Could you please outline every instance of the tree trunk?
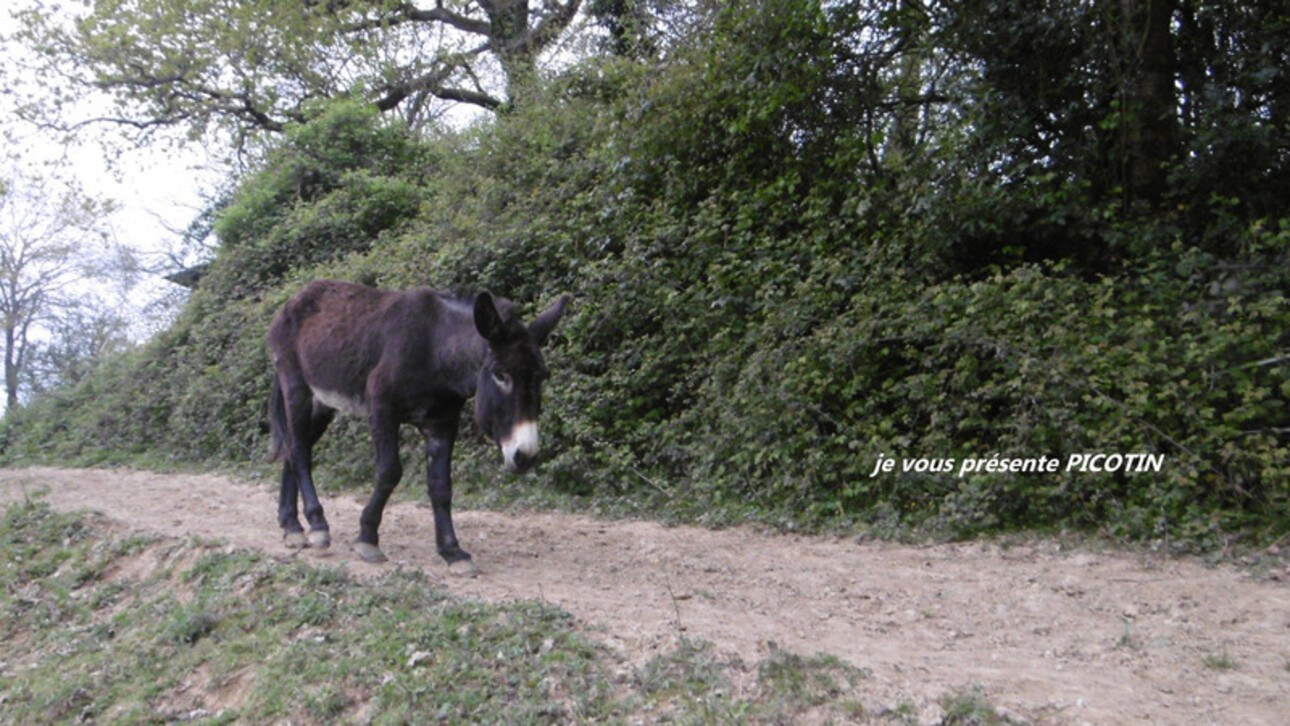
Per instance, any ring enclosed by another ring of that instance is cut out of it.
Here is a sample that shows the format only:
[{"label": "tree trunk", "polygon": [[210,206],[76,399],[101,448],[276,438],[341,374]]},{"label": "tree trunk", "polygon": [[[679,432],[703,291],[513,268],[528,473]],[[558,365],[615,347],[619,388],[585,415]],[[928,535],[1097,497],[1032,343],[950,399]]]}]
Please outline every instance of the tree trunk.
[{"label": "tree trunk", "polygon": [[1176,62],[1172,33],[1172,21],[1178,0],[1120,0],[1128,72],[1125,87],[1122,91],[1129,116],[1124,126],[1126,159],[1125,182],[1130,200],[1154,203],[1163,195],[1167,183],[1165,164],[1177,152],[1180,136],[1175,85]]},{"label": "tree trunk", "polygon": [[19,372],[16,357],[16,330],[10,325],[5,327],[5,349],[4,372],[6,400],[6,412],[12,411],[17,405],[18,399],[17,395],[19,380]]}]

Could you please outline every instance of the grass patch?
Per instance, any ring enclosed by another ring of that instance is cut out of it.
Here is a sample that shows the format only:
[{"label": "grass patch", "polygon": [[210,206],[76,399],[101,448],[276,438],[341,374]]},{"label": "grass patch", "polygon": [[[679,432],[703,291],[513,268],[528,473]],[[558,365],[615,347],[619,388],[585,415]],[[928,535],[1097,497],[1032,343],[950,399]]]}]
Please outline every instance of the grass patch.
[{"label": "grass patch", "polygon": [[969,690],[950,694],[941,699],[941,704],[945,711],[945,715],[941,722],[942,726],[1007,726],[1019,723],[1000,713],[988,702],[982,689],[977,687]]},{"label": "grass patch", "polygon": [[1225,649],[1220,653],[1206,653],[1203,659],[1205,666],[1213,670],[1222,671],[1234,670],[1238,665]]},{"label": "grass patch", "polygon": [[60,514],[38,499],[9,506],[0,521],[0,721],[16,723],[128,722],[145,723],[190,720],[202,723],[267,722],[448,723],[720,723],[855,722],[867,720],[859,697],[866,673],[829,655],[801,656],[774,648],[770,658],[753,666],[717,655],[711,644],[690,639],[628,674],[616,655],[583,635],[568,612],[533,601],[493,604],[455,597],[424,573],[395,571],[362,581],[338,569],[273,558],[197,538],[182,541],[120,535],[93,516]]},{"label": "grass patch", "polygon": [[[636,672],[633,683],[636,689],[634,711],[651,714],[656,720],[689,723],[796,723],[804,718],[813,723],[857,723],[866,719],[858,687],[867,676],[866,672],[829,655],[804,656],[781,650],[772,642],[770,656],[752,669],[738,659],[723,659],[716,654],[712,645],[705,641],[686,638],[672,651],[653,658]],[[751,671],[757,675],[750,693],[740,694],[731,678]]]},{"label": "grass patch", "polygon": [[843,715],[858,718],[863,715],[863,709],[856,697],[856,686],[869,674],[831,655],[819,654],[809,657],[782,650],[771,643],[771,655],[759,666],[759,679],[766,702],[776,711],[789,715],[803,707],[816,708],[831,704],[840,708]]},{"label": "grass patch", "polygon": [[440,719],[467,722],[533,723],[615,715],[601,651],[575,631],[569,614],[529,602],[500,606],[449,597],[439,585],[420,573],[391,573],[372,581],[359,581],[338,570],[288,563],[208,542],[160,542],[141,550],[137,540],[118,540],[86,517],[58,514],[39,502],[12,506],[0,524],[0,590],[5,645],[0,648],[0,697],[7,721],[24,722],[95,720],[143,722],[195,717],[238,720],[349,720],[398,723]]}]

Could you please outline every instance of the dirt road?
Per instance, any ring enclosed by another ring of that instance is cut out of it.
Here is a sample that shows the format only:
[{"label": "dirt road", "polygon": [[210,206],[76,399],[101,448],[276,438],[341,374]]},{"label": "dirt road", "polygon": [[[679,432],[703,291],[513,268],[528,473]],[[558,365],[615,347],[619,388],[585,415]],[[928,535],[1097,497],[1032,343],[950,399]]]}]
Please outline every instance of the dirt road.
[{"label": "dirt road", "polygon": [[[381,541],[390,563],[365,565],[344,545],[355,537],[360,501],[354,494],[324,499],[333,529],[333,549],[301,555],[360,571],[394,567],[423,568],[460,595],[494,600],[537,599],[560,605],[589,625],[589,631],[637,665],[673,648],[682,636],[710,640],[718,651],[754,663],[767,656],[769,642],[802,654],[830,652],[871,673],[864,686],[875,709],[908,703],[918,710],[933,708],[940,696],[980,685],[991,703],[1005,712],[1051,724],[1290,724],[1290,560],[1281,560],[1262,578],[1231,567],[1211,568],[1192,560],[1113,552],[1071,551],[1044,540],[1006,549],[987,543],[916,546],[815,537],[769,535],[742,528],[719,531],[553,514],[456,513],[457,532],[483,572],[475,579],[450,578],[434,547],[429,507],[403,501],[387,509]],[[284,555],[275,519],[276,492],[267,485],[212,475],[166,475],[120,470],[0,469],[0,503],[48,487],[47,501],[60,510],[95,510],[128,527],[168,536],[198,535]]]}]

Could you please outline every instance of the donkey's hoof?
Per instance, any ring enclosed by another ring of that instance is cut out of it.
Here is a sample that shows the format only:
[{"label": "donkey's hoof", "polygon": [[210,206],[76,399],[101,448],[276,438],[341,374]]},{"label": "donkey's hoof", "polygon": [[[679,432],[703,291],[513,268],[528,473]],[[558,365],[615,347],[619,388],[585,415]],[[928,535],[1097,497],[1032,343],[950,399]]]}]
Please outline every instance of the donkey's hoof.
[{"label": "donkey's hoof", "polygon": [[475,577],[479,575],[480,571],[478,567],[474,564],[473,560],[468,558],[449,563],[448,567],[450,575],[461,577]]},{"label": "donkey's hoof", "polygon": [[329,547],[331,542],[330,535],[328,530],[311,530],[308,535],[308,546],[312,548],[324,549]]},{"label": "donkey's hoof", "polygon": [[378,546],[364,542],[355,542],[353,548],[366,563],[378,564],[387,561],[387,558]]},{"label": "donkey's hoof", "polygon": [[287,548],[292,549],[305,549],[308,545],[304,532],[285,532],[283,540]]}]

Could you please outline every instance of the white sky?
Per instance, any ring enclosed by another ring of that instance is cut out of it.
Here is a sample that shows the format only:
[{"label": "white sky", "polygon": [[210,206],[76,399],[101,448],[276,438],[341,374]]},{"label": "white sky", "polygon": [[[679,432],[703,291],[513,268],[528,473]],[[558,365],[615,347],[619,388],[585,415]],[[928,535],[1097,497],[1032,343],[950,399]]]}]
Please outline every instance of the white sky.
[{"label": "white sky", "polygon": [[[232,169],[197,142],[182,144],[155,143],[141,148],[128,147],[122,129],[110,124],[88,125],[69,146],[54,134],[16,120],[15,100],[0,87],[0,129],[20,138],[16,154],[27,173],[39,176],[43,164],[66,159],[62,175],[74,179],[90,195],[114,201],[120,209],[109,220],[115,240],[156,262],[165,250],[175,248],[180,232],[198,216],[204,204],[204,196],[230,177]],[[156,278],[142,281],[121,304],[127,317],[135,322],[134,337],[141,340],[169,322],[149,318],[143,312],[148,303],[175,291],[172,283]],[[70,118],[90,118],[115,115],[106,96],[84,95],[83,106],[68,113]],[[0,39],[18,29],[12,14],[42,0],[0,0]],[[474,107],[458,104],[444,119],[449,125],[463,127],[481,113]],[[27,49],[5,46],[0,48],[0,63],[11,63]],[[558,44],[547,61],[558,65],[568,52]],[[110,163],[104,145],[125,150]],[[75,11],[82,5],[65,3],[63,8]],[[215,148],[216,155],[228,151]]]},{"label": "white sky", "polygon": [[[0,125],[19,140],[5,151],[18,160],[2,162],[34,176],[44,176],[46,165],[64,161],[60,175],[78,182],[89,195],[114,201],[119,208],[108,221],[116,240],[143,255],[152,263],[179,238],[175,231],[183,230],[199,213],[203,205],[203,191],[210,191],[226,174],[198,143],[177,146],[162,143],[136,149],[124,144],[120,130],[108,124],[84,128],[75,141],[67,145],[54,132],[42,130],[16,119],[15,101],[8,93],[0,93]],[[114,294],[106,299],[121,304],[128,317],[135,322],[134,332],[136,339],[150,334],[167,321],[146,319],[143,308],[175,287],[160,278],[142,280],[124,301]],[[32,0],[6,0],[0,12],[0,36],[6,36],[17,28],[10,13],[32,4]],[[86,96],[76,115],[86,117],[104,114],[107,99]],[[125,150],[111,163],[104,149],[104,141]],[[5,59],[14,60],[24,49],[6,44],[2,51]]]}]

